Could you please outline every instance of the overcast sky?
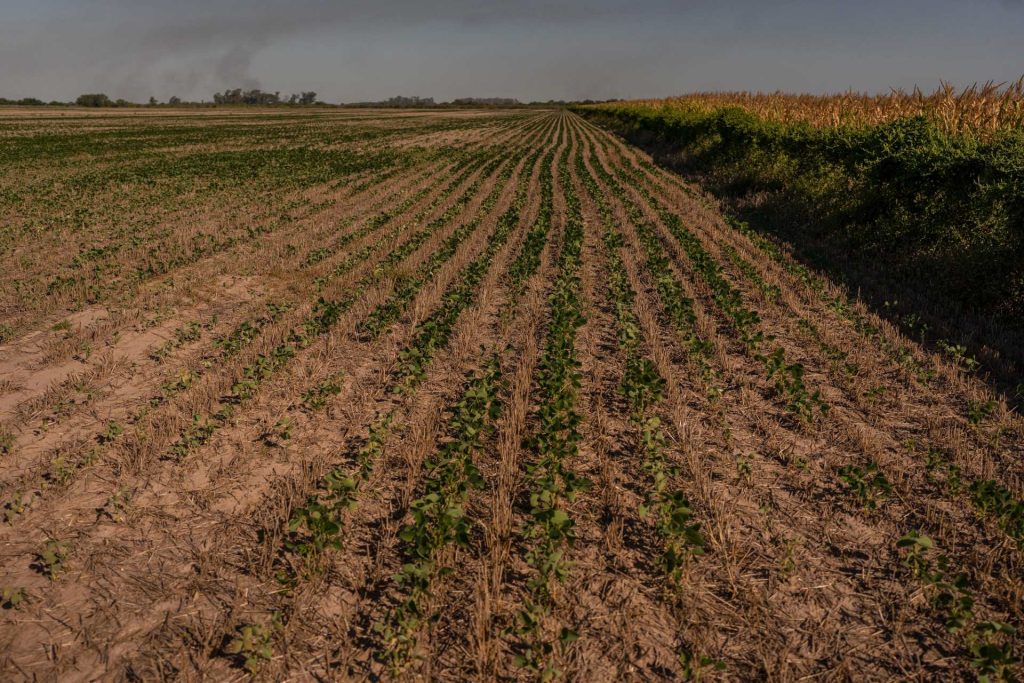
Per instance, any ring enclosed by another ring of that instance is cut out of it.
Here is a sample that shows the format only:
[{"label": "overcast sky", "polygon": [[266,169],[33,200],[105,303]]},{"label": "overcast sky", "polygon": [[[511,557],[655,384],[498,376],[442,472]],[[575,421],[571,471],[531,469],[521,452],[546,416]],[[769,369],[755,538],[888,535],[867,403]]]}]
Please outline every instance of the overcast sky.
[{"label": "overcast sky", "polygon": [[594,0],[589,2],[505,0],[0,0],[0,96],[67,100],[94,91],[138,101],[156,98],[210,99],[213,92],[231,87],[255,87],[288,93],[314,89],[326,102],[372,100],[399,94],[447,99],[464,96],[505,96],[528,100],[666,96],[697,90],[749,89],[824,92],[852,89],[873,91],[918,85],[931,90],[941,78],[962,85],[989,80],[1015,80],[1024,74],[1024,0]]}]

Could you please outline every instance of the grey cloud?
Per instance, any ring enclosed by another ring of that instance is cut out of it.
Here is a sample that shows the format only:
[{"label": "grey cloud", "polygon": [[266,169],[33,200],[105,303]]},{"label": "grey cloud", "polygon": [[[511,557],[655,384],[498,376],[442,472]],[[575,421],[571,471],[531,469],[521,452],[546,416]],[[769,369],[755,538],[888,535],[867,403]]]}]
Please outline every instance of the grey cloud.
[{"label": "grey cloud", "polygon": [[987,0],[978,8],[958,0],[863,0],[855,4],[833,0],[520,0],[46,0],[0,0],[0,96],[73,97],[84,90],[105,89],[113,96],[141,100],[151,95],[203,98],[222,88],[314,89],[332,100],[372,99],[402,92],[442,97],[489,94],[524,98],[638,96],[670,94],[693,88],[875,89],[936,84],[939,78],[969,82],[1017,78],[1006,55],[1014,53],[1021,26],[1013,25],[1024,0]]},{"label": "grey cloud", "polygon": [[[533,0],[507,2],[460,0],[293,0],[286,2],[267,0],[177,0],[170,2],[151,0],[102,0],[66,3],[38,26],[19,27],[22,41],[4,39],[4,30],[0,28],[0,45],[7,41],[9,49],[0,53],[8,67],[37,73],[65,69],[64,56],[72,53],[92,80],[119,95],[139,100],[155,89],[170,88],[192,97],[223,87],[259,87],[263,80],[251,71],[254,58],[271,44],[336,33],[346,36],[377,31],[385,40],[390,33],[422,26],[448,26],[457,31],[582,25],[637,16],[638,12],[660,12],[678,4],[667,2],[634,3],[623,0],[598,0],[588,3]],[[10,47],[12,43],[32,41],[33,50]],[[58,43],[52,51],[44,47]]]}]

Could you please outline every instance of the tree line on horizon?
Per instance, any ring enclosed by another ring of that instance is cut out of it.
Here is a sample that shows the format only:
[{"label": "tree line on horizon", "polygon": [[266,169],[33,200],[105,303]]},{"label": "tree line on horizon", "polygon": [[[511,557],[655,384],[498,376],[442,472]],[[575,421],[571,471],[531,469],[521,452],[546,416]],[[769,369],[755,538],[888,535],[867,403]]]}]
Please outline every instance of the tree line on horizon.
[{"label": "tree line on horizon", "polygon": [[17,99],[0,98],[0,105],[31,106],[76,106],[96,108],[159,106],[308,106],[315,105],[356,107],[403,108],[457,107],[464,106],[493,107],[536,106],[563,106],[571,104],[593,104],[603,102],[613,102],[618,100],[586,100],[576,101],[558,100],[536,101],[524,103],[515,98],[493,97],[467,97],[455,98],[448,102],[436,102],[433,97],[408,96],[396,96],[384,100],[329,104],[317,99],[317,92],[305,91],[284,97],[278,92],[266,92],[259,89],[248,89],[236,88],[214,93],[212,101],[186,101],[174,95],[164,103],[151,96],[146,104],[138,103],[122,99],[114,99],[103,93],[89,93],[78,96],[74,101],[66,102],[56,100],[48,102],[32,97]]}]

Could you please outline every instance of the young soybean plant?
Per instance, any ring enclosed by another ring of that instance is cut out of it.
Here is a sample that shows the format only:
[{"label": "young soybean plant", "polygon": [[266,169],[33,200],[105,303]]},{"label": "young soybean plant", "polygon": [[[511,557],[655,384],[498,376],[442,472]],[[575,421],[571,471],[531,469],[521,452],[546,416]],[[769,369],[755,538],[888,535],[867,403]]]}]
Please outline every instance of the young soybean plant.
[{"label": "young soybean plant", "polygon": [[848,465],[839,469],[839,477],[847,486],[853,494],[857,496],[863,506],[868,509],[876,509],[880,500],[891,493],[891,485],[879,467],[876,462],[870,462],[863,466],[855,465]]},{"label": "young soybean plant", "polygon": [[233,637],[228,636],[222,648],[223,654],[235,657],[236,664],[251,674],[257,674],[266,662],[270,661],[273,656],[273,643],[275,636],[282,626],[279,615],[275,614],[269,626],[261,624],[246,624],[238,627]]},{"label": "young soybean plant", "polygon": [[471,490],[484,488],[484,478],[472,460],[483,447],[501,411],[499,395],[502,388],[499,358],[493,354],[484,367],[483,372],[469,383],[460,399],[454,406],[449,431],[451,437],[424,466],[427,472],[421,495],[410,504],[411,521],[400,530],[401,550],[405,561],[395,580],[404,598],[375,629],[381,635],[382,645],[376,656],[398,674],[415,654],[418,633],[430,616],[429,609],[432,587],[436,579],[451,572],[451,568],[438,565],[441,553],[450,546],[465,546],[469,541],[470,522],[466,515],[465,505]]},{"label": "young soybean plant", "polygon": [[68,556],[69,548],[67,542],[50,539],[36,554],[36,560],[33,566],[37,571],[52,580],[56,579],[64,569]]},{"label": "young soybean plant", "polygon": [[904,552],[904,563],[924,585],[931,605],[947,630],[960,636],[966,651],[970,654],[972,667],[977,671],[979,681],[986,683],[1010,683],[1015,680],[1013,670],[1020,660],[1013,653],[1012,638],[1016,630],[1013,626],[996,620],[978,620],[974,611],[975,602],[969,577],[963,573],[951,574],[949,557],[938,553],[938,548],[931,538],[914,530],[897,540],[896,547]]}]

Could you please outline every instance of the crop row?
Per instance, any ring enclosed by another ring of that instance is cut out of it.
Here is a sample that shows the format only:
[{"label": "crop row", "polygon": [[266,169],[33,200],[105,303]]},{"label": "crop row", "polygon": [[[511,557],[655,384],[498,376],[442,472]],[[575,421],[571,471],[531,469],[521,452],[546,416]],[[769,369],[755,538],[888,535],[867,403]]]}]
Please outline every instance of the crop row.
[{"label": "crop row", "polygon": [[[196,414],[170,449],[169,455],[180,459],[193,448],[207,442],[220,426],[224,425],[234,413],[236,405],[251,397],[262,383],[291,359],[297,351],[331,328],[346,309],[359,299],[355,294],[336,301],[322,299],[315,305],[306,321],[301,323],[268,353],[258,355],[242,369],[232,384],[219,409],[206,419]],[[203,367],[212,367],[236,355],[240,350],[265,334],[269,325],[276,324],[289,306],[272,304],[267,315],[257,317],[254,321],[241,323],[230,333],[216,341],[217,355],[203,362]],[[397,267],[401,260],[425,242],[430,235],[442,226],[443,222],[435,221],[414,235],[410,242],[391,252],[383,265],[359,281],[358,292],[381,280]],[[164,403],[174,394],[191,387],[203,373],[201,367],[191,371],[183,371],[178,379],[164,386],[161,393],[136,418],[140,420],[147,411]],[[319,282],[321,286],[330,279],[350,270],[370,256],[371,250],[362,249],[352,255]],[[63,457],[60,464],[62,482],[67,479],[68,463],[73,461],[81,466],[96,460],[96,448],[77,458]],[[480,180],[464,192],[460,203],[463,207],[479,186]],[[433,207],[456,189],[454,182],[432,202]],[[19,494],[7,504],[7,508],[24,508],[19,502],[23,497]],[[492,169],[502,162],[497,156],[488,167]],[[379,240],[373,247],[383,246],[389,240]],[[103,441],[102,447],[110,446],[115,439]],[[426,215],[428,207],[416,219]]]},{"label": "crop row", "polygon": [[[647,188],[634,181],[634,187],[655,211],[663,223],[677,240],[690,260],[695,270],[711,289],[715,303],[730,318],[742,341],[754,358],[761,362],[768,379],[774,381],[780,394],[786,398],[789,408],[803,419],[810,421],[814,419],[815,412],[826,413],[829,409],[817,390],[810,392],[803,379],[804,369],[801,363],[787,363],[783,347],[777,345],[769,354],[760,354],[759,349],[761,343],[766,340],[759,328],[760,319],[757,312],[746,307],[741,296],[724,275],[720,265],[692,232],[685,227],[678,216],[665,208],[650,192]],[[623,179],[630,178],[622,167],[616,170]]]},{"label": "crop row", "polygon": [[[447,572],[434,566],[434,557],[451,544],[465,545],[467,527],[462,506],[470,488],[480,488],[484,481],[469,458],[473,454],[456,445],[460,458],[452,460],[447,444],[438,459],[426,465],[428,472],[433,472],[425,484],[425,494],[410,505],[414,523],[405,527],[400,537],[404,541],[402,554],[413,561],[405,564],[397,579],[405,601],[377,625],[383,641],[379,656],[396,670],[401,668],[415,648],[416,634],[427,615],[422,610],[425,599],[429,597],[433,579]],[[444,294],[440,308],[421,325],[411,344],[400,355],[399,366],[395,374],[395,390],[406,392],[423,380],[425,363],[436,348],[446,344],[459,312],[475,298],[474,290],[500,247],[519,223],[519,210],[525,199],[531,177],[525,173],[513,203],[498,221],[498,227],[484,252],[462,272],[461,278]],[[539,179],[542,186],[551,184],[551,164],[554,153],[553,149],[543,157]],[[552,196],[542,192],[540,216],[550,217]],[[499,372],[498,358],[492,357],[485,373],[496,378]],[[479,418],[468,433],[479,439],[482,422]],[[530,245],[525,239],[515,262],[524,262],[520,259]],[[538,148],[531,158],[531,168],[542,150]],[[477,403],[485,398],[483,390],[478,388]],[[529,276],[531,269],[521,271],[521,277]],[[457,416],[464,406],[459,403],[455,409]],[[497,417],[496,409],[492,409],[491,422]],[[496,380],[490,379],[484,383],[490,387]],[[438,498],[442,491],[450,495]]]},{"label": "crop row", "polygon": [[[461,225],[412,273],[402,273],[396,278],[392,294],[386,301],[377,306],[358,326],[357,330],[370,338],[376,338],[400,317],[405,308],[425,284],[432,279],[438,268],[452,257],[464,241],[477,230],[484,218],[497,203],[514,169],[514,163],[507,163],[498,177],[499,181],[484,199],[479,210],[473,219]],[[463,197],[449,208],[435,223],[448,221],[463,211],[476,194],[484,180],[483,176],[474,183]],[[411,250],[423,242],[430,233],[425,231],[414,236],[407,245]],[[401,250],[397,250],[384,261],[389,261],[397,254],[401,254]]]},{"label": "crop row", "polygon": [[[682,286],[671,267],[671,261],[665,253],[663,245],[651,224],[634,204],[622,202],[644,252],[647,269],[651,274],[666,317],[673,330],[682,341],[692,360],[699,368],[706,394],[713,399],[718,397],[722,390],[719,386],[720,374],[711,362],[712,344],[701,337],[697,328],[692,299],[686,296]],[[622,198],[622,191],[595,157],[591,157],[591,161],[598,176]],[[579,169],[581,177],[594,180],[581,161]],[[601,206],[603,211],[610,210],[602,195]]]},{"label": "crop row", "polygon": [[[1013,626],[997,621],[979,619],[974,612],[975,599],[972,581],[967,573],[950,571],[951,560],[935,551],[935,542],[916,531],[902,538],[897,545],[907,552],[906,561],[922,584],[932,609],[950,632],[962,634],[962,642],[982,680],[998,681],[1006,680],[1016,662],[1012,648]],[[970,492],[970,503],[983,516],[987,516],[1020,545],[1024,530],[1024,507],[1007,488],[992,480],[964,480],[963,473],[952,463],[945,449],[927,447],[929,480],[945,484],[950,494]],[[891,493],[892,487],[877,463],[869,462],[865,465],[846,465],[838,470],[838,477],[865,508],[873,509],[879,499]],[[775,300],[778,291],[766,285],[749,262],[742,259],[734,249],[726,246],[722,249],[744,275],[771,301]],[[778,250],[774,259],[789,263],[791,274],[801,273],[817,282],[817,290],[834,305],[845,300],[831,296],[821,281],[799,264],[791,262]],[[809,322],[801,320],[799,324],[817,339],[820,333]],[[822,340],[822,346],[829,358],[845,358],[828,349]],[[850,307],[851,317],[865,318]],[[878,330],[867,330],[872,336]]]},{"label": "crop row", "polygon": [[[324,549],[341,547],[344,518],[347,512],[357,505],[360,486],[370,475],[393,425],[397,409],[393,408],[375,420],[370,429],[370,435],[362,445],[356,447],[351,459],[356,468],[342,465],[327,473],[304,505],[292,511],[283,549],[278,558],[278,579],[286,586],[294,586],[299,577],[317,573]],[[392,391],[411,395],[425,378],[423,371],[436,349],[446,345],[458,316],[476,297],[476,289],[494,256],[519,223],[519,214],[528,192],[531,175],[528,171],[535,163],[542,150],[539,146],[527,160],[509,209],[500,216],[483,252],[461,271],[442,296],[440,304],[433,314],[416,326],[410,342],[399,352],[400,361],[388,381]],[[407,601],[387,619],[376,624],[385,641],[378,655],[396,668],[400,667],[414,645],[419,618],[413,614],[425,596],[423,586],[429,584],[431,573],[423,565],[430,560],[421,557],[422,562],[415,573],[402,579],[400,586]],[[458,423],[472,406],[467,403],[482,386],[491,386],[497,377],[498,367],[496,357],[454,410]],[[417,506],[429,506],[436,502],[430,491],[414,505],[413,518],[420,519]],[[444,533],[433,538],[443,546],[440,539],[449,537]],[[419,530],[429,534],[429,524]],[[549,152],[545,162],[549,164],[551,156]]]},{"label": "crop row", "polygon": [[[338,250],[380,228],[394,217],[401,215],[424,198],[438,186],[439,180],[412,194],[400,203],[377,214],[358,230],[341,236],[330,245],[312,250],[306,255],[303,266],[307,267],[317,264]],[[463,170],[455,179],[449,182],[447,188],[416,217],[411,220],[415,223],[422,219],[426,212],[433,208],[456,187],[461,184],[486,161],[494,156],[494,149],[481,149],[468,154],[466,161],[461,165]],[[524,128],[519,133],[523,136],[528,136],[533,128],[539,127],[541,122]],[[427,174],[432,173],[433,169],[428,169]]]},{"label": "crop row", "polygon": [[[307,347],[317,338],[329,332],[368,288],[395,270],[401,261],[425,243],[427,239],[461,212],[483,183],[485,176],[481,175],[442,215],[414,234],[400,247],[391,252],[378,268],[363,277],[352,290],[337,300],[319,299],[308,318],[268,355],[258,355],[253,362],[242,370],[242,376],[232,386],[223,406],[210,420],[200,421],[197,417],[171,448],[171,455],[179,459],[195,447],[205,444],[217,429],[234,415],[231,406],[251,397],[262,382],[288,362],[299,349]],[[457,229],[443,244],[416,272],[420,276],[415,285],[392,295],[387,302],[373,312],[359,324],[361,330],[371,325],[379,333],[396,318],[427,279],[434,269],[453,255],[457,247],[469,234],[479,221],[479,217]],[[386,306],[389,313],[387,320],[379,312]],[[501,159],[494,159],[490,168],[500,165]]]},{"label": "crop row", "polygon": [[[107,206],[82,206],[80,193],[73,193],[75,210],[67,213],[90,225],[88,243],[67,270],[41,285],[30,278],[20,278],[11,284],[19,289],[21,302],[29,301],[43,285],[49,292],[46,301],[53,305],[56,296],[80,298],[87,303],[108,299],[111,294],[178,267],[192,263],[238,244],[246,244],[254,237],[277,231],[281,227],[332,204],[332,199],[309,205],[309,199],[277,183],[262,187],[255,177],[244,182],[258,184],[249,191],[233,190],[222,182],[199,174],[210,181],[205,188],[189,187],[189,206],[201,205],[207,195],[222,198],[216,204],[218,212],[238,212],[245,201],[258,194],[266,198],[261,206],[269,207],[265,217],[247,215],[239,221],[239,227],[221,230],[216,234],[206,232],[186,239],[180,237],[181,226],[187,224],[187,217],[176,219],[174,212],[181,206],[180,193],[157,184],[168,197],[166,209],[156,209],[163,205],[151,197],[132,212],[130,221],[124,221],[124,213],[137,204],[139,194],[149,196],[147,191],[121,196]],[[369,163],[355,174],[367,177],[360,187],[379,182],[424,160],[431,162],[446,155],[459,160],[465,153],[455,148],[427,149],[422,151],[412,150],[397,156],[387,152],[388,163]],[[99,208],[111,214],[111,231],[96,228]],[[153,184],[137,179],[129,181],[149,188]],[[130,271],[120,267],[127,262],[134,264]],[[154,228],[144,227],[147,221],[154,221]],[[34,257],[26,257],[21,260],[28,265]],[[90,273],[81,273],[82,267],[90,267]],[[308,205],[306,210],[296,215],[296,210]],[[54,271],[52,267],[45,270],[51,278]],[[334,180],[353,176],[342,174]],[[35,202],[25,204],[30,209]]]},{"label": "crop row", "polygon": [[581,151],[576,160],[578,176],[597,206],[604,226],[603,240],[607,262],[608,288],[614,310],[619,348],[625,357],[625,368],[619,389],[630,406],[630,422],[635,432],[638,450],[643,453],[645,469],[651,477],[651,486],[639,511],[642,516],[652,515],[663,542],[662,569],[674,582],[679,583],[688,558],[703,554],[705,545],[699,523],[693,521],[692,509],[684,492],[671,486],[672,480],[679,475],[678,467],[671,462],[666,453],[667,437],[655,409],[664,396],[665,381],[651,360],[644,355],[644,337],[634,310],[636,296],[619,252],[624,246],[623,236],[617,229],[612,211],[593,176],[586,169]]},{"label": "crop row", "polygon": [[[583,322],[579,275],[584,229],[580,202],[573,189],[567,166],[568,147],[559,160],[559,182],[566,205],[564,237],[558,263],[558,274],[549,300],[550,312],[537,378],[539,405],[533,416],[536,426],[528,441],[534,456],[528,467],[529,492],[528,497],[529,513],[523,533],[530,547],[525,558],[533,573],[528,582],[529,594],[516,616],[515,631],[520,640],[516,662],[545,680],[559,673],[552,659],[556,645],[545,632],[545,622],[553,605],[553,584],[565,580],[571,567],[565,554],[575,538],[575,523],[565,506],[580,491],[589,487],[590,481],[572,472],[571,465],[578,452],[581,417],[576,404],[580,382],[579,363],[575,346],[576,332]],[[578,636],[570,627],[561,627],[556,644],[564,647]]]},{"label": "crop row", "polygon": [[[842,293],[834,293],[824,278],[790,256],[778,245],[751,228],[748,224],[726,215],[724,219],[729,226],[748,239],[750,243],[816,296],[832,311],[850,323],[860,335],[872,340],[888,357],[923,383],[928,384],[934,379],[934,372],[919,361],[908,347],[883,335],[881,329],[856,308],[847,296]],[[692,197],[705,207],[714,208],[708,200],[696,193],[679,179],[647,160],[639,160],[638,165],[651,176],[658,177]],[[947,354],[954,363],[968,371],[977,367],[977,362],[965,355],[965,348],[947,344],[952,351]],[[768,299],[773,298],[766,292]]]},{"label": "crop row", "polygon": [[506,286],[508,293],[503,315],[507,319],[514,312],[516,305],[524,290],[528,279],[540,266],[542,252],[547,241],[552,222],[553,206],[553,180],[550,167],[553,156],[553,150],[544,160],[539,178],[540,194],[540,203],[538,214],[532,227],[527,233],[522,248],[508,269]]},{"label": "crop row", "polygon": [[470,490],[485,488],[484,478],[472,459],[482,449],[501,411],[499,397],[501,372],[498,357],[492,355],[479,376],[472,380],[453,409],[448,431],[449,440],[423,465],[427,473],[422,484],[421,493],[410,505],[411,520],[399,532],[403,564],[395,579],[402,592],[402,601],[375,627],[382,639],[378,657],[396,671],[401,670],[415,652],[416,634],[431,615],[429,610],[434,579],[452,572],[453,568],[442,563],[443,552],[451,546],[464,546],[468,544],[470,529],[465,507]]},{"label": "crop row", "polygon": [[[503,242],[518,221],[518,214],[528,186],[529,174],[524,171],[520,178],[517,196],[508,210],[499,220],[499,226],[484,253],[462,271],[462,277],[453,282],[443,296],[441,304],[435,313],[419,324],[413,334],[412,341],[399,352],[400,364],[389,379],[393,392],[412,394],[426,375],[422,372],[435,351],[447,342],[459,313],[473,300],[475,287],[490,260],[488,253],[496,253],[498,240]],[[354,502],[358,486],[372,472],[372,461],[364,457],[370,454],[361,449],[356,453],[357,469],[351,473],[343,466],[332,471],[325,479],[320,491],[312,496],[308,504],[295,512],[290,530],[292,535],[289,542],[293,548],[304,548],[300,532],[304,529],[313,537],[323,537],[322,533],[309,526],[310,510],[315,510],[319,518],[329,518],[335,534],[341,533],[341,516]],[[390,411],[372,426],[369,443],[382,444],[392,423],[394,412]],[[342,480],[348,484],[343,490],[331,483]],[[535,161],[540,149],[530,156]],[[468,277],[474,283],[467,288]],[[322,546],[323,542],[318,540],[313,545]]]},{"label": "crop row", "polygon": [[[182,226],[189,227],[189,216],[175,217],[182,203],[172,201],[166,209],[157,210],[158,204],[150,200],[139,207],[143,211],[130,211],[138,198],[129,196],[109,202],[113,231],[106,231],[95,225],[101,220],[89,206],[83,207],[78,192],[74,211],[70,213],[90,226],[88,243],[83,244],[80,251],[65,268],[54,277],[53,263],[46,271],[48,281],[39,282],[37,277],[19,278],[11,283],[19,289],[22,305],[32,302],[44,287],[48,305],[60,301],[74,304],[103,302],[126,287],[131,288],[149,278],[160,275],[261,235],[273,232],[296,218],[296,210],[308,204],[308,199],[286,195],[277,187],[270,189],[263,205],[268,208],[263,216],[250,216],[236,228],[229,224],[216,233],[203,232],[196,235],[181,236]],[[219,196],[218,213],[236,211],[241,202],[257,193],[235,197],[213,182],[208,192],[192,191],[188,206],[196,206],[206,195]],[[60,258],[67,250],[61,245],[50,258]],[[307,213],[324,208],[326,204],[322,202],[310,206]],[[23,268],[32,266],[32,256],[25,255]],[[155,224],[152,228],[146,226],[149,221]],[[133,264],[131,268],[124,268],[125,263]]]},{"label": "crop row", "polygon": [[[913,356],[908,348],[885,337],[879,328],[871,323],[865,315],[856,310],[842,294],[832,294],[822,278],[788,256],[775,244],[752,230],[744,223],[729,221],[733,228],[748,238],[754,245],[820,298],[824,304],[851,323],[859,334],[875,340],[881,350],[902,366],[909,367],[920,380],[926,383],[931,382],[931,374]],[[1020,547],[1024,547],[1024,504],[1006,487],[991,479],[969,479],[970,502],[981,515],[989,518]],[[875,463],[862,466],[847,466],[840,473],[840,478],[869,506],[877,495],[885,493],[891,488]],[[777,288],[767,285],[751,263],[742,258],[733,248],[726,246],[724,251],[749,280],[773,301],[779,297]],[[931,474],[945,472],[950,481],[959,482],[963,475],[942,451],[940,445],[926,445],[929,454],[928,467]],[[801,318],[798,325],[815,340],[829,361],[840,362],[846,359],[848,353],[825,342],[816,326],[809,321]],[[968,406],[968,423],[977,425],[989,409],[982,403],[974,407]],[[954,352],[951,358],[957,366],[970,367],[970,362]],[[959,493],[959,487],[955,482],[950,494]],[[843,368],[848,372],[855,371],[847,363]]]},{"label": "crop row", "polygon": [[[407,391],[410,384],[418,384],[425,376],[426,368],[435,350],[447,345],[456,321],[463,310],[477,299],[476,289],[486,273],[494,257],[520,223],[520,210],[525,201],[529,175],[522,174],[521,182],[511,205],[498,219],[496,227],[482,253],[460,272],[455,283],[446,290],[436,311],[418,326],[409,348],[401,354],[395,374],[396,392]],[[550,162],[553,152],[549,152],[542,162],[541,177],[550,176]],[[532,168],[540,152],[539,148],[529,160],[527,167]]]},{"label": "crop row", "polygon": [[[105,302],[115,293],[130,292],[141,283],[215,254],[274,232],[295,220],[293,212],[308,202],[304,197],[273,202],[274,217],[267,221],[247,222],[234,231],[202,232],[181,240],[177,225],[169,225],[145,232],[139,230],[136,220],[131,233],[126,226],[112,236],[112,242],[82,254],[59,273],[48,268],[49,280],[41,283],[34,278],[18,280],[11,284],[18,289],[22,302],[31,302],[45,296],[46,302],[51,305],[58,301],[71,304]],[[344,174],[367,170],[385,170],[392,156],[371,157],[349,167],[339,168],[338,172]],[[132,269],[125,271],[123,263],[132,263]],[[211,168],[195,172],[215,173]],[[311,210],[322,208],[326,205],[314,205]],[[136,178],[125,182],[137,182]]]},{"label": "crop row", "polygon": [[[694,270],[709,288],[716,306],[728,319],[748,354],[762,365],[767,378],[775,383],[776,390],[785,400],[788,407],[794,414],[807,421],[813,420],[815,415],[827,412],[828,406],[822,399],[819,391],[810,391],[804,381],[804,369],[802,363],[787,363],[784,349],[779,345],[767,354],[761,352],[761,345],[767,340],[760,328],[760,316],[746,306],[741,295],[724,276],[721,266],[705,248],[698,238],[682,224],[681,219],[662,205],[647,188],[636,182],[621,168],[616,168],[616,174],[625,182],[630,184],[656,213],[661,221],[684,251]],[[606,183],[621,200],[630,218],[638,225],[647,222],[642,210],[612,174],[599,171]]]},{"label": "crop row", "polygon": [[[437,174],[436,169],[431,166],[417,176],[416,181],[433,176],[435,180],[410,195],[399,204],[392,206],[390,194],[386,196],[387,207],[370,218],[357,230],[345,231],[355,219],[349,218],[337,228],[343,233],[327,245],[317,247],[307,252],[302,262],[303,269],[313,267],[330,257],[353,242],[366,236],[386,224],[393,216],[403,214],[440,185],[446,174]],[[468,171],[479,164],[469,163],[462,167]],[[484,158],[483,153],[477,153],[470,160]]]}]

